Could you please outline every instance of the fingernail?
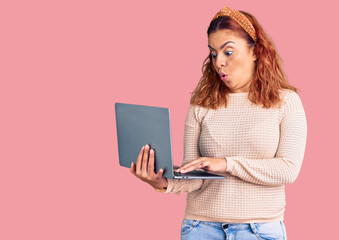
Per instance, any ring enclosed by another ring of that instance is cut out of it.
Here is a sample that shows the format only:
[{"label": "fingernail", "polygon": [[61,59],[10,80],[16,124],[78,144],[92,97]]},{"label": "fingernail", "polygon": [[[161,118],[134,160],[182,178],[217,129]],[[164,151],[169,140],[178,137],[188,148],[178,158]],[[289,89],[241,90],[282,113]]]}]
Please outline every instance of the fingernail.
[{"label": "fingernail", "polygon": [[179,171],[182,173],[183,173],[186,171],[184,170]]},{"label": "fingernail", "polygon": [[146,148],[147,149],[149,149],[149,145],[147,143]]},{"label": "fingernail", "polygon": [[202,166],[203,165],[199,165],[198,168],[201,168]]},{"label": "fingernail", "polygon": [[144,150],[145,146],[143,146],[141,150]]},{"label": "fingernail", "polygon": [[152,148],[150,151],[150,155],[151,153],[153,156],[154,150]]},{"label": "fingernail", "polygon": [[133,161],[131,164],[131,168],[133,165]]}]

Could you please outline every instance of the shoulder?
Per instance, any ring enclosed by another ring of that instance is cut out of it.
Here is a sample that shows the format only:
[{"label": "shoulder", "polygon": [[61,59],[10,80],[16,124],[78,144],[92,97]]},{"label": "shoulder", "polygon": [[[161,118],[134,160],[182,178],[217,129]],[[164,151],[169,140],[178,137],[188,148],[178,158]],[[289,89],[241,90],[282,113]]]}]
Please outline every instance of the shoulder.
[{"label": "shoulder", "polygon": [[298,112],[302,112],[304,111],[302,102],[298,94],[295,92],[291,90],[285,89],[281,90],[280,91],[280,95],[282,102],[281,106],[284,113],[284,115],[292,114],[293,113]]},{"label": "shoulder", "polygon": [[186,118],[185,123],[189,125],[194,125],[197,123],[201,123],[201,122],[204,118],[210,109],[208,108],[203,107],[195,104],[190,104],[188,108],[187,114]]}]

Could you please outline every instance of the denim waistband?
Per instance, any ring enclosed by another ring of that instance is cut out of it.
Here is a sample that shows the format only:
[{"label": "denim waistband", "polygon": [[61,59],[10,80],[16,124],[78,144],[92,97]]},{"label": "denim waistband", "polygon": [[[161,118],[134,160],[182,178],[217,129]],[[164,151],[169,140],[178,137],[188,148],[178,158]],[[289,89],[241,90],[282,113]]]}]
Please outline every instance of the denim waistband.
[{"label": "denim waistband", "polygon": [[231,230],[249,229],[250,229],[255,232],[256,232],[256,228],[255,223],[230,223],[224,222],[226,223],[218,222],[211,222],[207,221],[191,220],[193,221],[201,224],[212,225],[210,226],[220,227],[224,229],[227,228]]}]

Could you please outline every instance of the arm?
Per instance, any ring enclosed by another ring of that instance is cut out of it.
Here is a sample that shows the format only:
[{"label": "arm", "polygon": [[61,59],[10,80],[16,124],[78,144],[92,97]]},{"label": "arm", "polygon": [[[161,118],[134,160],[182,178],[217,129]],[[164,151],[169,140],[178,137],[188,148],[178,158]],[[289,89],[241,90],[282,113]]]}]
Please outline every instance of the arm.
[{"label": "arm", "polygon": [[227,167],[226,171],[235,176],[245,181],[261,185],[282,185],[291,183],[295,181],[299,173],[302,163],[305,151],[307,131],[307,124],[305,114],[300,100],[297,94],[294,93],[289,96],[284,107],[284,113],[280,125],[280,138],[278,148],[274,158],[264,159],[250,159],[242,157],[226,157],[227,163]]},{"label": "arm", "polygon": [[[198,106],[190,105],[188,111],[185,122],[184,135],[184,159],[183,164],[184,164],[200,157],[199,145],[199,141],[201,126],[201,121],[203,117],[204,111],[199,110]],[[200,189],[203,183],[203,179],[186,180],[172,179],[168,179],[168,185],[167,189],[165,193],[172,193],[181,194],[184,192],[191,192]]]}]

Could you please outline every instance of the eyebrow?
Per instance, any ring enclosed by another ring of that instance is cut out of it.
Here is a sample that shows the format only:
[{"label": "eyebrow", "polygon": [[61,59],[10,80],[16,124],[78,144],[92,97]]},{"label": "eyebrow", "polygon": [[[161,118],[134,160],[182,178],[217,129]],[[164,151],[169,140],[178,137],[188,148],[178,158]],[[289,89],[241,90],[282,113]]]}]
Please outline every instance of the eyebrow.
[{"label": "eyebrow", "polygon": [[[224,48],[228,43],[235,43],[233,41],[229,41],[227,42],[222,45],[221,45],[220,49]],[[208,46],[210,49],[214,50],[216,49],[212,48],[209,44]]]}]

